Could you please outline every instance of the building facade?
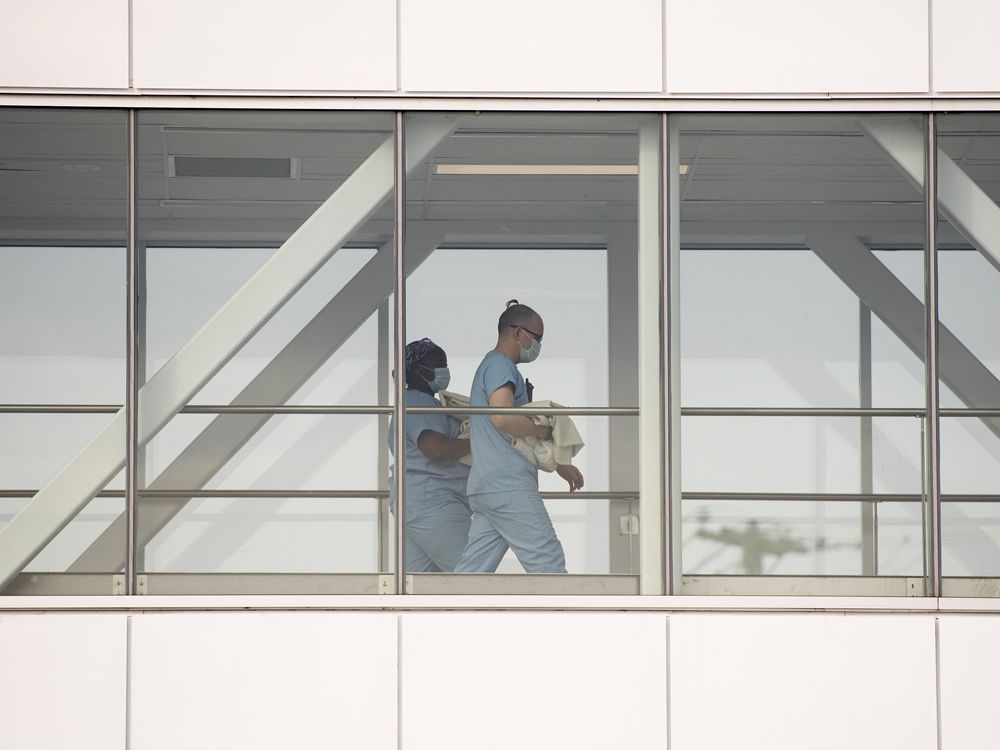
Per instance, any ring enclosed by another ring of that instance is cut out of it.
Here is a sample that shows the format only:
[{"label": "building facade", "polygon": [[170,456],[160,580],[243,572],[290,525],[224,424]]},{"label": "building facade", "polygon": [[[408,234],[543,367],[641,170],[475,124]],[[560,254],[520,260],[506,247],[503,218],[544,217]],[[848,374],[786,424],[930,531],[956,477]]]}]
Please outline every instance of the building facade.
[{"label": "building facade", "polygon": [[[25,748],[355,746],[378,748],[561,746],[988,748],[1000,730],[988,681],[1000,625],[1000,206],[1000,57],[991,41],[1000,6],[984,0],[845,2],[629,0],[619,4],[557,0],[479,8],[449,0],[402,2],[63,0],[34,4],[2,2],[10,34],[0,53],[0,645],[0,747]],[[511,553],[491,575],[407,571],[402,513],[390,511],[390,426],[421,414],[403,406],[403,344],[427,335],[447,350],[454,391],[466,392],[509,298],[534,306],[545,320],[545,351],[522,371],[581,431],[582,491],[544,473],[539,486],[566,555],[568,574],[526,574]]]}]

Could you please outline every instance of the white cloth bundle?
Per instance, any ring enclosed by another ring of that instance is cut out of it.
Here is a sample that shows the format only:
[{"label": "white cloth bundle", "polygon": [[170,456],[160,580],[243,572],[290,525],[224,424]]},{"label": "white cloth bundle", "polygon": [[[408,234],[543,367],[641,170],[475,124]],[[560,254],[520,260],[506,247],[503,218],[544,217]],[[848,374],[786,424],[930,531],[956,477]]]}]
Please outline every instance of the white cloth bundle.
[{"label": "white cloth bundle", "polygon": [[[532,437],[512,437],[512,446],[524,455],[541,470],[549,472],[555,471],[557,465],[568,465],[585,445],[572,419],[568,416],[529,415],[536,424],[553,427],[553,439],[543,439]],[[444,407],[465,408],[469,406],[470,397],[448,391],[441,391],[436,394]],[[560,404],[545,400],[530,403],[520,408],[559,408]],[[460,417],[463,421],[459,438],[469,438],[469,422],[467,416]],[[461,459],[462,464],[471,465],[474,457],[470,455]]]}]

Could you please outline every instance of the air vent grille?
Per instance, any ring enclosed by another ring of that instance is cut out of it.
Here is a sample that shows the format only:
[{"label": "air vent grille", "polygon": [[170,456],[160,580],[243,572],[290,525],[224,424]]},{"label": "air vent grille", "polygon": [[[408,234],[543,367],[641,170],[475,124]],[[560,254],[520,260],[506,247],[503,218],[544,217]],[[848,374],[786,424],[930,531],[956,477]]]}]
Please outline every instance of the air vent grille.
[{"label": "air vent grille", "polygon": [[195,156],[171,156],[170,161],[170,177],[222,178],[277,178],[292,179],[298,177],[298,160],[293,158],[257,157],[217,157]]}]

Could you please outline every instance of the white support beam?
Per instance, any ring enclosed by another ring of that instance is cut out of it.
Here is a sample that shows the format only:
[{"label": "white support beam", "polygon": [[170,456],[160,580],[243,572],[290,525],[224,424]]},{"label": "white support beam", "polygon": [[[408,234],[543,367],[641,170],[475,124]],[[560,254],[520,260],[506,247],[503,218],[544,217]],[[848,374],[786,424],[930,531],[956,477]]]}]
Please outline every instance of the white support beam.
[{"label": "white support beam", "polygon": [[[805,242],[815,253],[886,325],[919,359],[924,360],[924,304],[857,238],[830,238],[808,237]],[[1000,393],[1000,381],[945,325],[939,325],[940,379],[967,405],[972,407],[986,403],[994,403]],[[1000,418],[982,418],[983,423],[996,435],[1000,437]]]},{"label": "white support beam", "polygon": [[[381,144],[209,321],[140,389],[138,443],[143,445],[159,432],[177,413],[270,318],[383,204],[393,190],[393,138]],[[0,588],[6,585],[124,466],[126,442],[124,408],[0,530]],[[457,125],[457,118],[416,121],[409,132],[406,166],[409,175]]]},{"label": "white support beam", "polygon": [[[392,247],[385,246],[358,272],[230,403],[238,405],[283,404],[313,375],[385,301],[392,292]],[[220,414],[148,485],[153,490],[203,487],[271,418],[268,414]],[[69,568],[69,572],[106,572],[120,569],[124,559],[122,544],[125,524],[124,513],[99,535]],[[137,544],[141,550],[191,499],[191,495],[180,495],[175,498],[160,498],[139,508]],[[412,273],[441,242],[441,236],[411,237],[407,246],[407,274]]]},{"label": "white support beam", "polygon": [[[959,232],[1000,271],[1000,207],[939,147],[938,152],[938,202],[940,211]],[[924,188],[925,136],[918,127],[908,120],[900,119],[863,118],[858,123],[865,132],[897,166],[907,179],[922,193]]]}]

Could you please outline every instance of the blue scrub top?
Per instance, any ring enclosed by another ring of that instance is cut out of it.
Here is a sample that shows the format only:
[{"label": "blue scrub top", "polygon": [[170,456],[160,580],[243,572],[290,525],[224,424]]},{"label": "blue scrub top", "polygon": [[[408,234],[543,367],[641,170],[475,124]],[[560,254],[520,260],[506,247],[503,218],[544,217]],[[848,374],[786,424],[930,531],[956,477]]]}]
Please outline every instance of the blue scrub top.
[{"label": "blue scrub top", "polygon": [[[431,430],[450,438],[458,437],[461,426],[460,421],[445,414],[407,414],[405,422],[406,432],[406,470],[408,507],[412,509],[415,503],[441,496],[441,490],[450,497],[456,492],[464,497],[469,473],[469,467],[456,461],[431,462],[418,447],[418,439],[425,430]],[[415,389],[407,389],[404,393],[404,405],[409,406],[441,407],[441,403],[431,395]],[[395,425],[391,419],[388,432],[389,452],[394,456]],[[390,468],[390,500],[394,508],[394,477],[395,465]]]},{"label": "blue scrub top", "polygon": [[[511,437],[497,428],[488,415],[472,415],[470,419],[473,465],[468,484],[468,495],[527,490],[537,492],[538,483],[536,466],[524,455],[511,446]],[[514,388],[514,406],[523,406],[529,402],[524,379],[513,361],[503,353],[493,350],[486,355],[475,374],[470,395],[470,407],[488,407],[490,394],[509,383]]]}]

